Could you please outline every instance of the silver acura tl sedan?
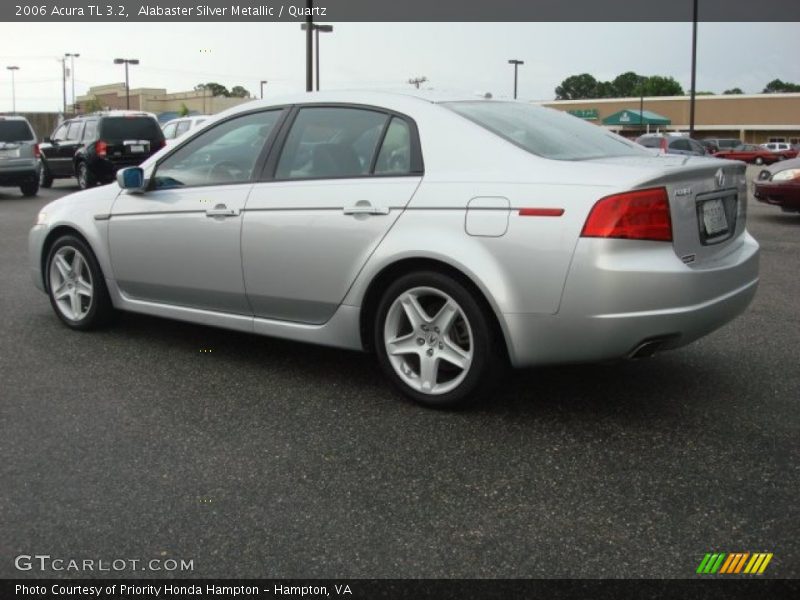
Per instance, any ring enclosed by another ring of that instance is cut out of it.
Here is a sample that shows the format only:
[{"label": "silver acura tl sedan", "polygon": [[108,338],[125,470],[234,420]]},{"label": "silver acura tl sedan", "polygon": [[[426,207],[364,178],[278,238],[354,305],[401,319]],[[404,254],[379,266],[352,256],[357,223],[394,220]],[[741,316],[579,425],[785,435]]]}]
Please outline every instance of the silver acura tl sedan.
[{"label": "silver acura tl sedan", "polygon": [[684,345],[724,325],[747,307],[758,286],[758,243],[747,233],[745,164],[711,158],[650,155],[644,148],[570,115],[526,103],[369,92],[325,92],[247,103],[216,116],[140,165],[119,171],[114,184],[66,196],[43,207],[29,236],[30,264],[35,285],[48,294],[56,315],[70,328],[84,330],[104,324],[119,309],[336,347],[373,351],[387,376],[410,397],[428,406],[452,406],[486,394],[506,363],[518,367],[636,357]]}]

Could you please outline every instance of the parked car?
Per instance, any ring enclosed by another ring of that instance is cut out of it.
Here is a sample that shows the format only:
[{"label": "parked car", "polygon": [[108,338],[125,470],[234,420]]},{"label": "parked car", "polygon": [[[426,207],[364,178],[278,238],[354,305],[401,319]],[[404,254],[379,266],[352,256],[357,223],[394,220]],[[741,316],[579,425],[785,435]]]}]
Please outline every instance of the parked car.
[{"label": "parked car", "polygon": [[752,300],[758,283],[758,243],[747,233],[745,164],[705,157],[653,156],[644,148],[563,112],[521,102],[369,92],[330,91],[257,101],[234,107],[137,166],[118,171],[118,184],[66,196],[44,207],[29,235],[30,261],[35,285],[48,294],[56,316],[69,328],[83,330],[102,325],[116,308],[335,347],[374,351],[385,374],[408,396],[428,406],[451,406],[490,392],[506,361],[517,367],[639,357],[690,343],[735,318]]},{"label": "parked car", "polygon": [[776,142],[768,142],[770,143],[761,144],[762,147],[774,153],[781,155],[785,159],[796,158],[799,150],[788,143]]},{"label": "parked car", "polygon": [[711,155],[719,151],[719,148],[713,141],[704,139],[700,139],[696,141],[701,144],[705,148],[706,154]]},{"label": "parked car", "polygon": [[694,156],[704,156],[707,152],[700,142],[680,134],[662,134],[645,134],[636,139],[637,143],[648,148],[652,148],[659,149],[662,154],[674,154]]},{"label": "parked car", "polygon": [[81,116],[65,121],[40,145],[42,166],[39,180],[42,187],[49,188],[55,178],[76,177],[81,190],[113,181],[116,171],[123,167],[137,165],[165,146],[165,139],[157,120],[151,113],[132,111],[104,111]]},{"label": "parked car", "polygon": [[194,115],[173,119],[167,122],[162,128],[167,145],[171,144],[175,140],[191,129],[209,119],[210,115]]},{"label": "parked car", "polygon": [[767,164],[771,164],[782,159],[782,156],[759,146],[754,144],[742,144],[730,150],[722,150],[714,154],[715,157],[733,160],[738,160],[758,165]]},{"label": "parked car", "polygon": [[713,144],[717,147],[719,151],[731,150],[736,147],[743,144],[741,140],[737,138],[707,138],[703,141],[709,142]]},{"label": "parked car", "polygon": [[19,187],[23,196],[29,197],[37,195],[39,188],[39,147],[35,133],[29,122],[22,116],[0,116],[0,186]]},{"label": "parked car", "polygon": [[760,172],[754,186],[754,197],[761,202],[778,206],[785,212],[800,212],[800,158],[795,158],[776,163]]}]

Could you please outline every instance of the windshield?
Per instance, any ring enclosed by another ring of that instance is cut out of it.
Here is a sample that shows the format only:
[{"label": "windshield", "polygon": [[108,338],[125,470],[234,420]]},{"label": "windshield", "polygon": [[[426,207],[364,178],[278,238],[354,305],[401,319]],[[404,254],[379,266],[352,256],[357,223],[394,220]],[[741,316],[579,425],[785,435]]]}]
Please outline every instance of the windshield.
[{"label": "windshield", "polygon": [[141,139],[153,141],[163,139],[163,134],[156,120],[149,117],[110,117],[102,120],[101,131],[100,136],[105,140],[126,140],[131,139],[136,140]]},{"label": "windshield", "polygon": [[26,121],[18,120],[2,120],[0,123],[0,142],[5,142],[32,141],[34,138],[33,133]]},{"label": "windshield", "polygon": [[546,158],[562,160],[581,160],[617,156],[640,156],[648,153],[642,147],[606,130],[567,113],[534,105],[512,102],[467,101],[444,103],[445,106],[481,126],[532,153]]}]

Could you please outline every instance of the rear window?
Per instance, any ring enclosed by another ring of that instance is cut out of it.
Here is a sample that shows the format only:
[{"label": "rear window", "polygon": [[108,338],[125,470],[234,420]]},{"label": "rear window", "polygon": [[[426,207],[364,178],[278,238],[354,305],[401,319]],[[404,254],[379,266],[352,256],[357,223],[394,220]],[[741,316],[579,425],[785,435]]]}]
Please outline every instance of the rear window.
[{"label": "rear window", "polygon": [[641,138],[636,141],[640,144],[645,147],[652,148],[660,148],[661,142],[661,138],[651,137],[649,138]]},{"label": "rear window", "polygon": [[616,156],[639,156],[647,152],[636,144],[608,131],[566,113],[533,105],[508,102],[467,101],[444,103],[448,108],[507,140],[536,155],[551,159],[566,160],[580,160]]},{"label": "rear window", "polygon": [[0,142],[7,142],[30,141],[34,140],[34,136],[30,127],[26,121],[16,120],[0,120]]},{"label": "rear window", "polygon": [[100,136],[105,140],[111,140],[116,141],[141,139],[146,140],[159,140],[163,138],[163,133],[156,120],[149,117],[109,117],[101,120],[100,131]]}]

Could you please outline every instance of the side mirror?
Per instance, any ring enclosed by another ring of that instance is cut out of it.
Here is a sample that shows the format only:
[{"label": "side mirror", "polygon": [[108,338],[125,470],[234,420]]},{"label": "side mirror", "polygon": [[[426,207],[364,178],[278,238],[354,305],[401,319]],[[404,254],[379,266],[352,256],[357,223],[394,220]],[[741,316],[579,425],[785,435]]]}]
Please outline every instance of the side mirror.
[{"label": "side mirror", "polygon": [[144,191],[145,188],[144,173],[143,169],[139,167],[128,167],[118,171],[116,175],[117,181],[120,188],[136,193],[140,193]]}]

